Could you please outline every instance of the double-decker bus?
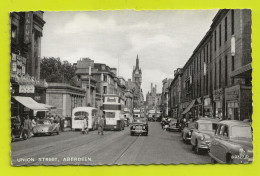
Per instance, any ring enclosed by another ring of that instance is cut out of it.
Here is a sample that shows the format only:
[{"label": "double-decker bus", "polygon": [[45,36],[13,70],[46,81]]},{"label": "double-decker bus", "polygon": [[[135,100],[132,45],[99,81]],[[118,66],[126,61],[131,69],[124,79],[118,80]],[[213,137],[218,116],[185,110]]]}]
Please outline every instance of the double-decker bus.
[{"label": "double-decker bus", "polygon": [[105,95],[104,98],[103,109],[105,112],[105,119],[106,121],[104,129],[109,130],[120,130],[118,131],[124,130],[124,113],[123,111],[124,107],[124,103],[120,97],[116,95]]}]

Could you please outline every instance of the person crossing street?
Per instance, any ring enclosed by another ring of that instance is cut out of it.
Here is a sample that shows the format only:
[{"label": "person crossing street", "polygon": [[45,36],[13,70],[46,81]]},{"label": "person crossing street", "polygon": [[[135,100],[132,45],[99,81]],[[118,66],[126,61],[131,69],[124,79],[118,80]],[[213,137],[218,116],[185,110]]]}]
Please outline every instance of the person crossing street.
[{"label": "person crossing street", "polygon": [[105,122],[105,112],[104,110],[101,116],[99,116],[98,121],[98,134],[104,135],[103,128],[104,130]]}]

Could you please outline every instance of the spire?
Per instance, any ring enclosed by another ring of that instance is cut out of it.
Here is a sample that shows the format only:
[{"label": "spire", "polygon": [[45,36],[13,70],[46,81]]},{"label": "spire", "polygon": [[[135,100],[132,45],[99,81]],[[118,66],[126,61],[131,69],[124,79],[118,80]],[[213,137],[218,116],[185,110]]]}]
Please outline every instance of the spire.
[{"label": "spire", "polygon": [[136,64],[136,68],[139,69],[139,60],[138,55],[137,53]]}]

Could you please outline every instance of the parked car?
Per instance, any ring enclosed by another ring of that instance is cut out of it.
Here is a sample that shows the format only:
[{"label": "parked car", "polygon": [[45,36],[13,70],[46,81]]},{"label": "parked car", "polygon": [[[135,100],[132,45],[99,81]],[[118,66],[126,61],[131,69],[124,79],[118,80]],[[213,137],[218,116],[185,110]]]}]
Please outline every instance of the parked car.
[{"label": "parked car", "polygon": [[32,129],[34,130],[32,130],[35,136],[38,135],[43,134],[47,135],[51,135],[55,133],[58,135],[60,130],[60,126],[59,123],[55,123],[48,119],[40,119],[36,121],[36,126]]},{"label": "parked car", "polygon": [[212,163],[229,163],[227,164],[234,163],[251,163],[253,160],[253,153],[252,132],[252,128],[250,124],[251,123],[233,120],[227,120],[225,121],[221,121],[219,124],[215,134],[214,138],[211,143],[209,155],[210,155]]},{"label": "parked car", "polygon": [[167,129],[169,131],[180,131],[180,124],[177,119],[170,119],[169,125]]},{"label": "parked car", "polygon": [[184,142],[186,143],[190,143],[192,131],[195,127],[195,122],[187,122],[181,133],[181,137]]},{"label": "parked car", "polygon": [[130,135],[132,136],[136,134],[143,135],[147,136],[148,134],[148,122],[146,118],[135,118],[130,128]]},{"label": "parked car", "polygon": [[219,121],[218,119],[203,118],[201,119],[200,119],[195,122],[195,127],[192,131],[191,138],[192,149],[195,150],[195,153],[200,154],[202,150],[207,151],[209,150],[209,147],[213,137]]}]

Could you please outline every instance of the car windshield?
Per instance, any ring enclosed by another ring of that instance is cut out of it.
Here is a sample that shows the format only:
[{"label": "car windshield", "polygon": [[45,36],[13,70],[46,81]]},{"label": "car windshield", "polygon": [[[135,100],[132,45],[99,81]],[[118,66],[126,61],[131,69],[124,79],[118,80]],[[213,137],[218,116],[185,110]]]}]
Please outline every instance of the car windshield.
[{"label": "car windshield", "polygon": [[50,125],[52,123],[48,120],[39,120],[38,119],[37,124],[44,125]]},{"label": "car windshield", "polygon": [[206,131],[212,131],[213,130],[212,125],[212,123],[199,123],[199,130]]},{"label": "car windshield", "polygon": [[252,130],[250,126],[235,126],[231,127],[231,133],[230,137],[233,138],[247,138],[251,139],[252,137]]},{"label": "car windshield", "polygon": [[136,119],[135,118],[134,123],[146,123],[146,120],[144,119]]},{"label": "car windshield", "polygon": [[106,118],[115,118],[115,112],[106,112],[105,115]]}]

